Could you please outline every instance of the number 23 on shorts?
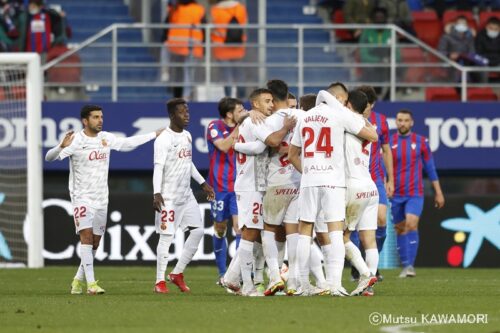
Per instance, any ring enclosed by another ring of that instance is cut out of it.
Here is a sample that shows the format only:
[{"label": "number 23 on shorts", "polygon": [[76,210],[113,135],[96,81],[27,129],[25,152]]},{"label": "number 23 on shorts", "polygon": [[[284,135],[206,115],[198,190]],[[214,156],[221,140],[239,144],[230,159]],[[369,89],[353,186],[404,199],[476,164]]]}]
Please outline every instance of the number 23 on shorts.
[{"label": "number 23 on shorts", "polygon": [[174,228],[175,216],[175,211],[172,209],[169,210],[165,209],[161,211],[160,222],[160,229],[163,231],[167,231],[168,228]]}]

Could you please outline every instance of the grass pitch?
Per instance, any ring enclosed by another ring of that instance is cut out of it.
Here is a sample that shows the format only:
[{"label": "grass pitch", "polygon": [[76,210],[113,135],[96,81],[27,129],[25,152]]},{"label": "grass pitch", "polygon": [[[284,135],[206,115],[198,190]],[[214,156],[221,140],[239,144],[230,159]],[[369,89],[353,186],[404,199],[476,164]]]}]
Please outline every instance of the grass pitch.
[{"label": "grass pitch", "polygon": [[[253,332],[257,333],[272,332],[445,332],[500,332],[500,269],[417,269],[417,278],[398,279],[399,270],[384,270],[385,280],[376,285],[374,297],[333,298],[329,296],[317,297],[277,297],[247,298],[230,295],[215,284],[217,274],[215,268],[197,267],[185,271],[186,281],[193,291],[189,294],[181,294],[175,286],[169,285],[170,295],[157,295],[152,293],[156,267],[101,267],[96,265],[96,274],[107,293],[101,296],[69,295],[69,289],[76,267],[51,267],[37,270],[23,269],[0,269],[0,332],[141,332],[211,332],[224,333]],[[434,315],[487,314],[487,324],[448,324],[431,322]],[[369,317],[373,311],[385,316],[386,323],[375,325],[370,324]],[[350,292],[356,285],[349,281],[345,270],[344,285]],[[413,317],[417,323],[412,324]]]}]

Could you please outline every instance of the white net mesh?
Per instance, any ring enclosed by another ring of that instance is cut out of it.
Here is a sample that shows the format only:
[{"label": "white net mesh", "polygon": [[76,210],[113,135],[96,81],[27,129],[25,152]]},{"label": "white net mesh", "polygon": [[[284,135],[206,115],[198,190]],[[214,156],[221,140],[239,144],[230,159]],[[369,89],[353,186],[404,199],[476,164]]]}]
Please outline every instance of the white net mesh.
[{"label": "white net mesh", "polygon": [[28,249],[23,234],[23,226],[27,212],[27,160],[26,137],[26,77],[27,65],[19,65],[0,63],[0,266],[22,264],[27,264],[28,258]]}]

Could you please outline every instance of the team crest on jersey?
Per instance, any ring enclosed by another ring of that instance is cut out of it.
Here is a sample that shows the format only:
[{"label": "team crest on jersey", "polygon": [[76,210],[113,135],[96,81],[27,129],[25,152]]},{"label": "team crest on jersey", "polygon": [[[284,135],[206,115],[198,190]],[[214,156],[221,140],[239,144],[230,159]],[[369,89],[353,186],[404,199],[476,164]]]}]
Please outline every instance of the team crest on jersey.
[{"label": "team crest on jersey", "polygon": [[257,215],[254,215],[253,220],[252,218],[252,222],[255,224],[258,224],[259,220]]},{"label": "team crest on jersey", "polygon": [[162,231],[163,230],[166,230],[167,228],[167,226],[165,222],[162,222],[160,227]]},{"label": "team crest on jersey", "polygon": [[413,143],[410,145],[413,150],[417,149],[416,148],[416,145],[417,144]]},{"label": "team crest on jersey", "polygon": [[219,132],[215,129],[211,129],[210,134],[212,138],[213,138],[217,137],[218,133]]},{"label": "team crest on jersey", "polygon": [[103,138],[101,142],[103,147],[107,147],[108,145],[107,141],[104,139]]},{"label": "team crest on jersey", "polygon": [[354,160],[355,165],[357,165],[361,164],[361,161],[357,156]]}]

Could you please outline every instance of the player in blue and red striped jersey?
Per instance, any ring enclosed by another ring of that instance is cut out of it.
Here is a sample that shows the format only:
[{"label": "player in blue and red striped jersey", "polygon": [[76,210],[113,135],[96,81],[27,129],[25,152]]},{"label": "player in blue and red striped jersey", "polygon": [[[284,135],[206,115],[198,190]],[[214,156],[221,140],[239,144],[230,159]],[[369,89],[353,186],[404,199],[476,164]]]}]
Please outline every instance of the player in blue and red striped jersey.
[{"label": "player in blue and red striped jersey", "polygon": [[214,188],[215,194],[215,199],[212,204],[211,210],[214,223],[214,229],[213,244],[219,276],[218,282],[220,285],[220,278],[226,273],[227,247],[227,241],[226,237],[228,220],[232,217],[233,227],[236,233],[236,245],[238,245],[241,236],[238,230],[238,214],[234,186],[236,175],[236,154],[232,147],[233,143],[238,138],[237,122],[242,113],[245,112],[242,101],[234,98],[224,97],[219,101],[218,108],[221,119],[212,121],[207,128],[207,141],[209,152],[209,170],[208,183]]},{"label": "player in blue and red striped jersey", "polygon": [[414,123],[412,113],[408,110],[403,109],[398,112],[396,118],[397,132],[391,136],[390,142],[393,158],[393,168],[395,183],[394,195],[391,201],[392,205],[391,209],[397,235],[397,247],[403,269],[399,277],[415,277],[414,265],[419,245],[418,224],[423,207],[423,178],[422,169],[425,169],[426,173],[432,184],[435,194],[434,201],[435,207],[439,209],[444,206],[445,200],[441,189],[430,148],[426,137],[411,132]]},{"label": "player in blue and red striped jersey", "polygon": [[[376,240],[378,252],[382,251],[386,236],[387,212],[388,198],[392,197],[394,189],[394,179],[392,170],[393,164],[391,150],[389,144],[389,129],[385,115],[380,114],[373,111],[377,99],[377,95],[373,87],[369,86],[361,86],[356,89],[364,92],[367,97],[369,106],[365,112],[364,115],[375,128],[378,134],[379,140],[371,145],[370,160],[370,171],[372,178],[376,185],[379,193],[379,203],[377,215],[377,221]],[[359,240],[357,232],[353,232],[350,239],[359,247]],[[360,274],[353,270],[353,279],[357,279]],[[382,282],[383,278],[377,269],[377,279]]]}]

